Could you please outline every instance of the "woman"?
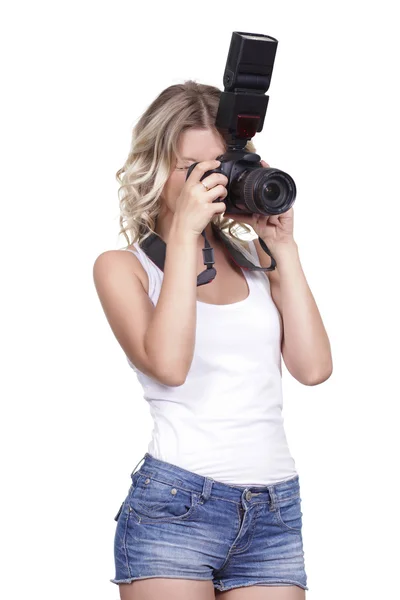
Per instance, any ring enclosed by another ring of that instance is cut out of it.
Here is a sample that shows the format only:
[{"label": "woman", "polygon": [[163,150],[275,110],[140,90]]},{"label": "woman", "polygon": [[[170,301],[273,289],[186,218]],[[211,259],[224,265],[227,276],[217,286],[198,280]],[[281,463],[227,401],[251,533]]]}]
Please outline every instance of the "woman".
[{"label": "woman", "polygon": [[[153,436],[140,469],[131,473],[132,484],[118,512],[114,548],[116,575],[111,581],[119,585],[121,600],[161,599],[210,600],[222,596],[227,599],[303,600],[307,587],[302,540],[302,519],[299,477],[288,447],[283,426],[281,384],[281,351],[288,370],[299,382],[312,386],[329,378],[332,368],[329,340],[300,265],[297,246],[293,238],[293,209],[277,217],[240,217],[240,224],[227,216],[225,203],[212,201],[226,197],[227,176],[216,172],[200,181],[205,172],[218,167],[217,157],[228,148],[223,135],[214,125],[221,91],[214,87],[190,81],[166,88],[143,114],[134,129],[131,151],[125,164],[116,174],[121,186],[121,231],[130,243],[124,250],[109,250],[98,256],[94,265],[94,282],[108,322],[142,385],[154,422]],[[235,235],[235,228],[250,233],[247,222],[267,245],[278,264],[276,271],[241,270],[230,258],[215,228],[228,237],[258,266],[269,266],[271,260],[256,239],[246,243]],[[139,245],[150,233],[157,233],[166,244],[164,272],[158,268]],[[208,284],[196,286],[196,277],[203,269],[204,227],[214,253],[217,276]],[[186,181],[187,170],[194,161],[198,163]],[[251,140],[245,149],[256,151]]]}]

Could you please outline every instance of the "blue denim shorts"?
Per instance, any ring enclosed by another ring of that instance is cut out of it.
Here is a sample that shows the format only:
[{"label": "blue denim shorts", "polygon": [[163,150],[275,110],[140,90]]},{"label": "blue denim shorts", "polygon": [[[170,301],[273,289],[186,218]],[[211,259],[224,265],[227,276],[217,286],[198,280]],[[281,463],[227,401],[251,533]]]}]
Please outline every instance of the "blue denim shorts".
[{"label": "blue denim shorts", "polygon": [[302,533],[302,519],[299,476],[270,485],[245,487],[225,484],[157,459],[146,452],[141,468],[131,473],[132,484],[114,519],[117,521],[114,541],[115,577],[109,581],[118,584],[153,577],[212,580],[215,590],[224,591],[243,586],[260,585],[296,585],[308,591],[304,560]]}]

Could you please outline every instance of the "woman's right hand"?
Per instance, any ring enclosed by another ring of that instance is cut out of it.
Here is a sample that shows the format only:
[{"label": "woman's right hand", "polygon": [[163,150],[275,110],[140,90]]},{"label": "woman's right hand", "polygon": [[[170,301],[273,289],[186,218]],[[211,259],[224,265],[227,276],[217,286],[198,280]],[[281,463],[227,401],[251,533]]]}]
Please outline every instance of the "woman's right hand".
[{"label": "woman's right hand", "polygon": [[[188,177],[176,202],[174,217],[174,221],[187,233],[192,233],[199,236],[211,220],[215,214],[226,212],[226,205],[223,201],[217,202],[213,202],[218,198],[225,198],[228,192],[225,186],[228,182],[227,176],[221,173],[212,173],[204,179],[200,181],[205,172],[219,167],[221,162],[216,160],[198,162]],[[203,182],[209,189],[204,188]]]}]

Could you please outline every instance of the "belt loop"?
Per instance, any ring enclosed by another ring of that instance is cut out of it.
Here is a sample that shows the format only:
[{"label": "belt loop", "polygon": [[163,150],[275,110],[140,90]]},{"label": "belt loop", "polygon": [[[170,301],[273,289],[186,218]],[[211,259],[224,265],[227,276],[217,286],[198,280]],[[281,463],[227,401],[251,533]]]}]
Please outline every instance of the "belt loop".
[{"label": "belt loop", "polygon": [[202,501],[207,501],[210,496],[214,480],[210,478],[206,477],[204,478],[203,489],[200,498],[200,502],[201,504],[205,503]]},{"label": "belt loop", "polygon": [[270,497],[270,511],[275,511],[276,509],[276,503],[277,499],[274,486],[272,485],[267,487],[269,488],[268,489]]},{"label": "belt loop", "polygon": [[147,453],[145,453],[145,454],[140,460],[134,468],[132,472],[131,473],[131,478],[132,476],[136,470],[138,465],[145,459]]}]

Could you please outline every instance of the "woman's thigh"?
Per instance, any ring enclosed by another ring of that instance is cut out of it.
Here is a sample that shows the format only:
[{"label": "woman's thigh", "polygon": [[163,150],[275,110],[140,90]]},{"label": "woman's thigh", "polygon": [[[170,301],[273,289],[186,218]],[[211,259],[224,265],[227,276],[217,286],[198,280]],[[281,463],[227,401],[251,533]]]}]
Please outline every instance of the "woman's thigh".
[{"label": "woman's thigh", "polygon": [[131,583],[119,584],[120,596],[120,600],[198,600],[215,600],[214,587],[212,581],[202,581],[168,578],[151,578],[147,579],[137,580]]},{"label": "woman's thigh", "polygon": [[227,591],[215,591],[215,596],[216,600],[305,600],[306,596],[306,591],[298,586],[291,585],[289,586],[257,586],[241,587]]}]

